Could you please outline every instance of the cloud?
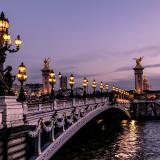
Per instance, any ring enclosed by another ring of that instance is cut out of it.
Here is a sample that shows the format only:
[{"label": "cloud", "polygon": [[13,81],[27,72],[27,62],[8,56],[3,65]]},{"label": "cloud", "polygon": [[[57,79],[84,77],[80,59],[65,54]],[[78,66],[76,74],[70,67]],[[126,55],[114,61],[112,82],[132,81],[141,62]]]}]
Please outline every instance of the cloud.
[{"label": "cloud", "polygon": [[103,58],[107,56],[104,51],[103,51],[99,49],[94,49],[96,50],[91,50],[87,52],[80,53],[74,54],[76,55],[68,58],[65,58],[61,60],[59,60],[60,65],[61,64],[66,64],[64,65],[68,64],[72,64],[77,65],[82,63],[86,63],[100,59],[105,59]]},{"label": "cloud", "polygon": [[[144,56],[142,55],[149,56],[158,56],[160,51],[160,45],[149,45],[151,46],[146,46],[141,48],[133,49],[126,51],[125,51],[122,53],[126,55],[131,54],[137,56],[135,55],[140,55]],[[146,54],[147,53],[149,54]]]},{"label": "cloud", "polygon": [[155,68],[160,67],[160,64],[154,64],[150,65],[145,65],[144,68]]},{"label": "cloud", "polygon": [[[125,66],[127,67],[122,67],[115,70],[114,72],[119,72],[126,71],[130,71],[134,69],[130,66]],[[147,68],[156,68],[160,67],[160,64],[152,64],[150,65],[145,65],[142,67]]]},{"label": "cloud", "polygon": [[113,71],[116,72],[128,71],[132,70],[132,68],[127,66],[126,67],[122,67],[115,70]]},{"label": "cloud", "polygon": [[119,87],[123,89],[130,90],[134,89],[134,80],[130,79],[115,79],[115,80],[108,82],[110,86],[113,86],[114,85]]}]

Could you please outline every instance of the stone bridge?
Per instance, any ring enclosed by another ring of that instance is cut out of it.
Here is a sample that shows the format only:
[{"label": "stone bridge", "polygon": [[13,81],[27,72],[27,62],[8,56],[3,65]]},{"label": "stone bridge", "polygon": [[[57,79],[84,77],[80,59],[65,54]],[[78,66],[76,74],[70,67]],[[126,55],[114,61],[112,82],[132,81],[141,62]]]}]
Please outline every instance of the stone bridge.
[{"label": "stone bridge", "polygon": [[120,115],[124,118],[131,118],[129,110],[130,104],[128,100],[119,100],[117,104],[113,105],[110,104],[107,97],[91,98],[80,99],[54,100],[54,102],[36,103],[20,103],[16,102],[16,97],[0,97],[0,103],[1,101],[0,108],[0,127],[5,129],[6,128],[14,128],[23,126],[27,128],[25,132],[26,134],[27,144],[32,149],[27,154],[31,155],[28,158],[40,160],[44,159],[45,160],[51,158],[71,137],[85,125],[96,117],[102,114],[109,113],[104,115],[114,117]]},{"label": "stone bridge", "polygon": [[[28,125],[36,126],[37,127],[32,130],[30,130],[29,135],[32,139],[37,139],[36,148],[36,154],[31,159],[44,160],[51,158],[69,139],[78,131],[90,121],[94,118],[102,113],[108,111],[113,110],[120,112],[126,116],[127,118],[131,118],[129,112],[129,104],[121,104],[113,105],[111,106],[106,98],[98,98],[100,99],[95,99],[79,100],[68,101],[58,102],[54,103],[54,111],[53,108],[53,104],[49,104],[45,107],[41,104],[35,107],[34,106],[26,108],[25,109],[25,124]],[[50,134],[50,138],[49,142],[42,147],[41,140],[42,142],[42,131],[44,131]]]}]

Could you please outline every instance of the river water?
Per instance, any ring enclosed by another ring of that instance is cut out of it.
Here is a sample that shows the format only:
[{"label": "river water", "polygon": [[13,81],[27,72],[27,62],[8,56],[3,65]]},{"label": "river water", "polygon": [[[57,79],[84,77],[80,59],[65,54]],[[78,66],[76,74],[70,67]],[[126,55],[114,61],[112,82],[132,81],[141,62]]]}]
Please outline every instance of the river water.
[{"label": "river water", "polygon": [[102,119],[100,119],[94,122],[96,123],[90,123],[84,128],[80,131],[69,141],[60,149],[52,159],[57,160],[160,160],[160,121],[157,120],[138,122],[134,120],[130,121],[124,120],[120,122],[110,123],[112,122],[104,123]]}]

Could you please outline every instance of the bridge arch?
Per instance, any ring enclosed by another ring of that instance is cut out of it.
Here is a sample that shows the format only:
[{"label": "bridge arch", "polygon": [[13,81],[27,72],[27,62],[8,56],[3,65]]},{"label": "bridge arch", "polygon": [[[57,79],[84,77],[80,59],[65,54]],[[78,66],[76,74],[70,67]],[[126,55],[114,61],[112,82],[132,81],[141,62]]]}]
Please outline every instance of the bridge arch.
[{"label": "bridge arch", "polygon": [[108,119],[111,120],[115,120],[116,119],[117,120],[130,119],[131,117],[128,111],[125,107],[118,106],[114,106],[112,107],[111,107],[107,109],[102,113],[104,116],[104,118],[108,120]]},{"label": "bridge arch", "polygon": [[103,113],[107,113],[106,114],[113,112],[113,113],[117,113],[124,114],[127,119],[131,117],[130,116],[127,110],[122,106],[123,107],[117,106],[111,106],[107,103],[102,103],[95,106],[95,109],[92,110],[83,117],[79,119],[79,120],[74,123],[66,130],[53,142],[35,159],[39,160],[50,159],[68,140],[82,128],[89,122],[99,115]]}]

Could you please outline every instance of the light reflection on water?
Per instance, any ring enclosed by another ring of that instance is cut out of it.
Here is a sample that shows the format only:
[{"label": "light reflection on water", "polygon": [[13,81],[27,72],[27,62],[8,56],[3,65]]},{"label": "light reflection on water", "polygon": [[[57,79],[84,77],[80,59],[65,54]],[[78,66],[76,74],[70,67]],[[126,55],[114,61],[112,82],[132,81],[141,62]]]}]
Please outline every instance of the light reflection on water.
[{"label": "light reflection on water", "polygon": [[[154,121],[138,122],[133,120],[131,121],[122,121],[120,125],[118,125],[113,128],[113,126],[97,123],[97,126],[93,126],[84,130],[78,134],[58,152],[54,158],[56,160],[65,160],[63,159],[72,160],[160,160],[160,121]],[[101,124],[101,129],[98,128]]]},{"label": "light reflection on water", "polygon": [[122,121],[121,125],[124,127],[128,127],[124,130],[123,134],[119,135],[118,139],[117,137],[117,141],[115,145],[116,146],[118,146],[118,148],[115,152],[115,158],[124,159],[130,159],[135,157],[136,155],[136,154],[140,148],[139,143],[139,139],[138,141],[139,137],[138,130],[136,125],[136,121],[132,120],[131,122],[126,121]]}]

